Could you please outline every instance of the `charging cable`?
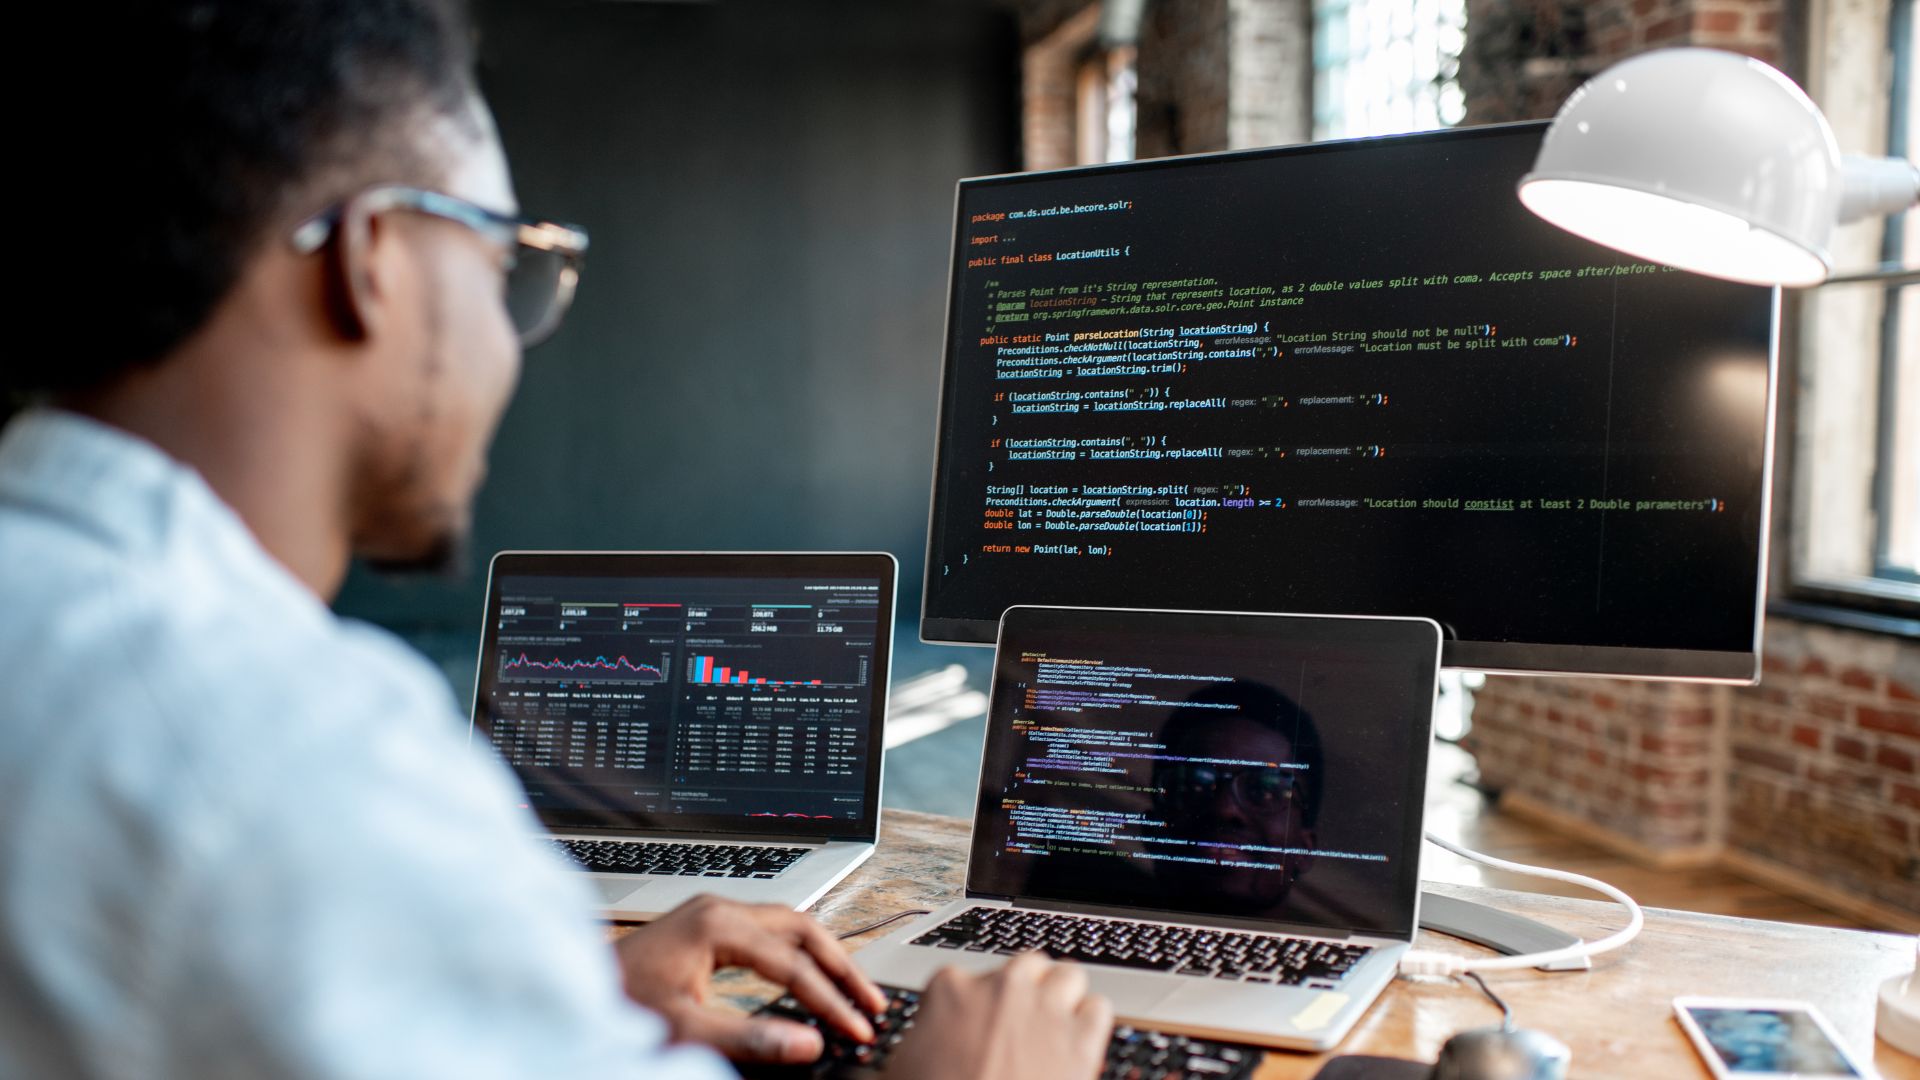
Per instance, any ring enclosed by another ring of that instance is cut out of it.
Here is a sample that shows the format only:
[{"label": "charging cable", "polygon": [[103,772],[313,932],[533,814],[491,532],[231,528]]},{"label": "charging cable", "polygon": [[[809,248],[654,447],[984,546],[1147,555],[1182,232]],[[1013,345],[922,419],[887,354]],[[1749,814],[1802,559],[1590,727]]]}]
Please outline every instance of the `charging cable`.
[{"label": "charging cable", "polygon": [[1469,850],[1429,832],[1424,836],[1428,842],[1459,856],[1497,869],[1574,884],[1599,892],[1627,908],[1631,916],[1626,927],[1594,942],[1580,942],[1566,947],[1523,955],[1495,957],[1463,957],[1426,950],[1409,950],[1398,963],[1401,975],[1454,975],[1479,971],[1517,970],[1567,960],[1589,957],[1624,946],[1636,937],[1645,923],[1641,907],[1626,893],[1604,882],[1579,874],[1513,862]]},{"label": "charging cable", "polygon": [[912,909],[901,911],[882,919],[857,928],[838,933],[835,937],[839,940],[845,940],[862,935],[887,926],[906,918],[931,914],[928,909]]}]

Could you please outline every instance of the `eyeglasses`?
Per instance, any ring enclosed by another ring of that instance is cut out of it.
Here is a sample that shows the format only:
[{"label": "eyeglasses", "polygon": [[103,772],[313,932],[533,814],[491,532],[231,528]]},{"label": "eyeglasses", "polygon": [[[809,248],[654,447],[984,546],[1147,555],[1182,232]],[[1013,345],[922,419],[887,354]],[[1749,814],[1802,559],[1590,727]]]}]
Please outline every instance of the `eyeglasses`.
[{"label": "eyeglasses", "polygon": [[[506,281],[504,302],[523,348],[540,344],[557,329],[573,298],[589,236],[574,226],[504,215],[451,195],[399,185],[382,185],[363,192],[359,197],[373,213],[402,209],[423,213],[461,224],[500,246],[505,252]],[[317,253],[332,238],[344,212],[344,202],[303,221],[291,234],[292,245],[301,255]]]},{"label": "eyeglasses", "polygon": [[1272,767],[1222,768],[1208,765],[1183,764],[1173,766],[1162,775],[1167,797],[1177,804],[1204,805],[1212,802],[1223,789],[1229,791],[1237,802],[1248,811],[1270,813],[1283,804],[1298,805],[1304,801],[1301,785],[1288,771]]}]

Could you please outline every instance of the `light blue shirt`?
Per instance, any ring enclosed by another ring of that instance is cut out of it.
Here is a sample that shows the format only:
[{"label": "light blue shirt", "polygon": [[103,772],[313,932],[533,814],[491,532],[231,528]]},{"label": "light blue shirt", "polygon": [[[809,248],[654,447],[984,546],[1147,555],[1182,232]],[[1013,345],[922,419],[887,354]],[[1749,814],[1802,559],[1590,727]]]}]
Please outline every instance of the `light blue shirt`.
[{"label": "light blue shirt", "polygon": [[439,674],[387,633],[338,619],[270,557],[198,476],[140,439],[73,415],[36,411],[0,433],[0,1078],[493,1078],[710,1078],[732,1074],[709,1050],[665,1046],[662,1021],[629,1003],[584,884],[541,846],[509,772],[466,739],[464,722]]}]

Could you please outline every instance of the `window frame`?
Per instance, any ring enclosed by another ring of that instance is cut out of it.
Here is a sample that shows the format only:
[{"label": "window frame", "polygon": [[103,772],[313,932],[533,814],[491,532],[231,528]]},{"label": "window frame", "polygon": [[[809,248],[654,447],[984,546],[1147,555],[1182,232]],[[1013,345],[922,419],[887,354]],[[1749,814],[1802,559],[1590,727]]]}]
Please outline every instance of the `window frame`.
[{"label": "window frame", "polygon": [[[1901,314],[1900,294],[1914,283],[1890,283],[1886,286],[1882,321],[1874,504],[1876,515],[1872,560],[1874,577],[1920,586],[1920,568],[1897,565],[1891,558],[1896,469],[1894,461],[1900,417],[1898,408]],[[1887,156],[1907,158],[1912,150],[1908,138],[1912,117],[1908,114],[1913,86],[1914,0],[1892,0],[1889,13],[1889,38],[1892,45],[1892,59]],[[1883,234],[1881,260],[1883,266],[1902,265],[1905,257],[1905,213],[1889,218]],[[1920,418],[1906,417],[1906,423],[1920,423]]]},{"label": "window frame", "polygon": [[[1872,413],[1876,424],[1868,507],[1874,519],[1864,538],[1867,576],[1841,579],[1808,574],[1803,567],[1805,477],[1799,467],[1804,401],[1797,394],[1785,398],[1793,407],[1781,411],[1775,449],[1775,514],[1772,527],[1771,614],[1920,639],[1920,596],[1913,594],[1920,575],[1893,564],[1889,558],[1897,423],[1900,312],[1897,298],[1906,288],[1920,288],[1920,283],[1908,279],[1885,282],[1877,362],[1870,379],[1877,397]],[[1915,0],[1892,0],[1886,28],[1892,53],[1886,155],[1905,155],[1910,148],[1906,135],[1912,117],[1908,110],[1915,64],[1913,25]],[[1797,389],[1813,360],[1799,326],[1812,295],[1795,296],[1781,334],[1781,386]],[[1901,214],[1888,218],[1878,253],[1883,267],[1898,265],[1906,254]],[[1828,17],[1827,5],[1816,5],[1812,18]]]},{"label": "window frame", "polygon": [[[1314,141],[1406,133],[1455,127],[1465,122],[1465,96],[1459,78],[1471,18],[1465,3],[1454,0],[1428,0],[1420,4],[1374,4],[1367,0],[1312,0],[1309,7],[1311,85],[1310,132]],[[1417,114],[1430,105],[1433,115],[1431,125],[1417,115],[1411,124],[1359,121],[1345,112],[1344,85],[1351,76],[1357,61],[1375,56],[1370,42],[1357,49],[1349,33],[1355,8],[1374,15],[1390,10],[1410,23],[1408,34],[1387,33],[1387,49],[1399,44],[1416,53],[1425,29],[1432,31],[1436,69],[1430,78],[1391,86],[1386,102],[1403,101]],[[1457,8],[1458,21],[1439,19],[1425,23],[1423,15],[1446,15],[1449,8]],[[1450,52],[1444,41],[1449,32],[1458,39]],[[1332,90],[1337,75],[1342,89]]]}]

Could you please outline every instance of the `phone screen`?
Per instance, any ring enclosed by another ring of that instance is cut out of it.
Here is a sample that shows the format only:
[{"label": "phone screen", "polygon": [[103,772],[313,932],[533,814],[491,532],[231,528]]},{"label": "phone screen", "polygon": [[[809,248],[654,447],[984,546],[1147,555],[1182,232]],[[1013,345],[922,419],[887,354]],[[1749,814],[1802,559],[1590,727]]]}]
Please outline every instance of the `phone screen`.
[{"label": "phone screen", "polygon": [[1805,1010],[1688,1006],[1686,1010],[1729,1072],[1736,1074],[1798,1074],[1816,1077],[1856,1077],[1860,1075]]}]

